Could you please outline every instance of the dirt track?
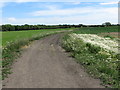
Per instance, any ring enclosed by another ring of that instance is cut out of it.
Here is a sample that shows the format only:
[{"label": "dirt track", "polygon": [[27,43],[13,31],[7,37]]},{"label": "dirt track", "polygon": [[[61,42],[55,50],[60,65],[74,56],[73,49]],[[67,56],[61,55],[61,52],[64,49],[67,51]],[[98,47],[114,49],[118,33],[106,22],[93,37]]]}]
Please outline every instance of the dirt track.
[{"label": "dirt track", "polygon": [[3,81],[3,85],[4,84],[6,85],[2,88],[100,88],[104,87],[100,85],[100,81],[96,79],[91,78],[78,63],[75,62],[73,58],[69,57],[69,53],[68,55],[60,46],[60,39],[63,34],[58,34],[54,35],[48,36],[40,40],[38,40],[34,42],[27,48],[25,48],[20,58],[16,60],[15,64],[13,66],[13,70],[12,68],[13,73],[9,75],[9,78]]}]

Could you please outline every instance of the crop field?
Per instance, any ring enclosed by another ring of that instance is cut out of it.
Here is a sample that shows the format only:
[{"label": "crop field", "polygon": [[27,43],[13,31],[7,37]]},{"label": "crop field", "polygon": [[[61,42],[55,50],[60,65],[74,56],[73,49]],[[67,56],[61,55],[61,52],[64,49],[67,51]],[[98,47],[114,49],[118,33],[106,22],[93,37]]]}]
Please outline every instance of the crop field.
[{"label": "crop field", "polygon": [[97,35],[102,36],[106,37],[104,36],[109,37],[109,36],[115,38],[120,38],[119,34],[120,36],[120,32],[109,32],[107,33],[101,33]]},{"label": "crop field", "polygon": [[2,46],[6,46],[8,44],[6,43],[13,42],[19,40],[30,38],[34,37],[38,35],[38,36],[41,35],[49,33],[53,33],[53,32],[65,30],[70,30],[68,28],[66,29],[56,29],[48,30],[50,29],[36,30],[22,31],[15,31],[1,32],[3,33],[0,32],[1,35],[2,33]]},{"label": "crop field", "polygon": [[111,26],[107,27],[83,27],[75,31],[74,32],[74,33],[78,33],[79,35],[79,33],[82,34],[96,34],[105,33],[114,32],[118,32],[118,26]]},{"label": "crop field", "polygon": [[98,78],[104,83],[101,83],[107,87],[112,87],[117,88],[120,86],[119,77],[119,52],[118,50],[119,46],[118,44],[119,38],[114,35],[118,35],[118,27],[96,27],[94,28],[88,27],[86,28],[79,29],[70,34],[66,35],[63,39],[62,45],[65,50],[69,52],[71,52],[71,56],[75,58],[76,58],[77,62],[78,62],[84,66],[89,74],[94,77]]}]

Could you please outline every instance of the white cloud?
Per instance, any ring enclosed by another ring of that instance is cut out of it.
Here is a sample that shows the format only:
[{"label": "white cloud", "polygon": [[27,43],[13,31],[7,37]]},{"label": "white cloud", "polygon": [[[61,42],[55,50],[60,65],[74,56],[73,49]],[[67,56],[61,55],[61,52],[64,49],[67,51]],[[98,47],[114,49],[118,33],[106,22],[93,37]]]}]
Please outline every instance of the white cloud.
[{"label": "white cloud", "polygon": [[0,8],[2,8],[6,5],[5,4],[4,2],[0,2]]},{"label": "white cloud", "polygon": [[99,13],[105,13],[109,14],[110,13],[114,13],[118,12],[118,8],[115,7],[111,8],[94,8],[90,7],[92,8],[88,7],[84,7],[86,8],[76,8],[62,9],[48,10],[43,10],[37,11],[30,13],[30,15],[37,16],[66,16],[77,15],[84,14],[87,15],[85,14]]},{"label": "white cloud", "polygon": [[68,9],[63,9],[49,10],[43,10],[37,11],[30,13],[31,15],[36,16],[66,16],[67,14],[67,16],[71,15],[82,14],[91,12],[91,9],[89,8],[72,8]]},{"label": "white cloud", "polygon": [[56,10],[60,7],[57,5],[47,5],[43,6],[50,10]]},{"label": "white cloud", "polygon": [[81,4],[81,2],[73,2],[72,4],[76,5]]},{"label": "white cloud", "polygon": [[19,3],[28,2],[39,2],[39,0],[15,0],[15,2]]},{"label": "white cloud", "polygon": [[7,17],[8,22],[15,22],[16,20],[16,18],[12,17],[8,18]]},{"label": "white cloud", "polygon": [[118,4],[118,2],[107,2],[105,3],[100,3],[100,5],[109,5],[114,4]]},{"label": "white cloud", "polygon": [[[49,9],[48,10],[44,10],[36,11],[30,13],[27,15],[32,15],[33,17],[34,18],[23,18],[21,19],[12,17],[6,18],[3,19],[3,23],[6,24],[4,23],[19,24],[27,24],[25,23],[32,24],[77,24],[81,23],[86,24],[100,24],[104,22],[109,21],[112,23],[118,23],[118,8],[116,7],[110,7],[112,8],[108,7],[104,8],[98,7],[91,7],[77,8],[61,9],[57,6],[55,5],[48,5],[45,7]],[[36,16],[37,16],[39,17],[34,17]],[[21,1],[23,0],[19,0]]]},{"label": "white cloud", "polygon": [[1,0],[0,2],[39,2],[41,0]]},{"label": "white cloud", "polygon": [[[3,19],[5,20],[2,22],[6,23],[19,24],[27,24],[25,23],[32,24],[81,24],[79,23],[86,24],[101,24],[107,21],[109,21],[109,22],[117,24],[118,22],[118,16],[117,7],[115,8],[98,8],[100,9],[91,8],[91,13],[90,13],[83,15],[71,15],[62,17],[60,16],[54,15],[56,16],[50,17],[42,17],[30,18],[16,19],[17,20],[13,22],[11,21],[8,22],[7,19]],[[78,12],[77,10],[76,12]],[[67,11],[66,13],[68,13]],[[84,12],[84,9],[83,10]]]}]

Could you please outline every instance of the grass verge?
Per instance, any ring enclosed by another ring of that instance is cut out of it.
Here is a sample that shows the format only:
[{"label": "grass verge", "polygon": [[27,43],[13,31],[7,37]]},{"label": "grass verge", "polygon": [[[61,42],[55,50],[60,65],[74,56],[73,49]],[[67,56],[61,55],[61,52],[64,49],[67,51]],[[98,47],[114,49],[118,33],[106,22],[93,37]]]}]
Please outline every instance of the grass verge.
[{"label": "grass verge", "polygon": [[62,46],[67,52],[71,52],[71,56],[75,58],[77,61],[78,62],[83,65],[86,69],[86,70],[89,74],[95,78],[99,78],[102,82],[102,85],[106,86],[104,87],[115,88],[120,88],[120,77],[119,73],[120,67],[119,69],[120,62],[118,60],[120,59],[119,54],[107,53],[99,47],[92,45],[88,43],[84,43],[82,40],[78,39],[74,39],[72,38],[68,35],[64,36],[64,37],[62,41]]}]

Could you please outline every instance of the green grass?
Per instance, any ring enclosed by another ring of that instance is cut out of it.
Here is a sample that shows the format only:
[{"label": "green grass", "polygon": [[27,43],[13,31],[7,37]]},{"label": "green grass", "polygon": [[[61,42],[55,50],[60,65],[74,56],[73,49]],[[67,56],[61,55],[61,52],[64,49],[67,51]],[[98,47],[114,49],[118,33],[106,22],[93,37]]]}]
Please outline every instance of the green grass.
[{"label": "green grass", "polygon": [[118,26],[111,26],[107,27],[84,27],[80,28],[75,31],[74,32],[74,33],[81,34],[94,34],[103,33],[114,32],[118,32]]},{"label": "green grass", "polygon": [[0,35],[2,33],[2,46],[6,46],[7,44],[7,42],[11,42],[12,40],[12,42],[17,40],[21,40],[26,38],[30,38],[40,34],[45,33],[56,31],[69,30],[71,29],[69,28],[65,29],[48,29],[40,30],[36,30],[22,31],[11,31],[5,32],[0,32]]}]

